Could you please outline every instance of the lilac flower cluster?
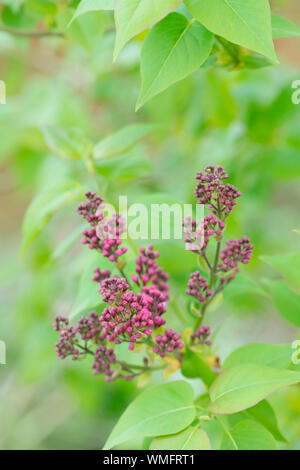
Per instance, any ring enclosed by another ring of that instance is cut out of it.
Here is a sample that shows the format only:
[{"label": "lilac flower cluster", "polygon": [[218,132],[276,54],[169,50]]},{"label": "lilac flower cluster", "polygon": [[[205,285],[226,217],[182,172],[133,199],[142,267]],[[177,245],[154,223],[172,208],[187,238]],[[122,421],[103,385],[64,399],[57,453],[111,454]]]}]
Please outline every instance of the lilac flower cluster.
[{"label": "lilac flower cluster", "polygon": [[204,344],[208,346],[212,345],[211,344],[211,341],[206,339],[211,335],[210,327],[208,326],[201,325],[194,334],[191,335],[192,343],[195,344]]},{"label": "lilac flower cluster", "polygon": [[96,344],[104,338],[101,335],[102,326],[101,324],[98,313],[95,311],[90,312],[88,317],[83,317],[78,321],[76,329],[80,335],[83,340],[89,340],[93,339],[93,342]]},{"label": "lilac flower cluster", "polygon": [[[195,176],[198,181],[195,191],[195,196],[200,204],[206,205],[210,213],[204,217],[200,224],[190,218],[183,220],[185,242],[188,243],[188,248],[202,257],[208,271],[208,279],[202,276],[199,271],[192,273],[188,282],[187,294],[197,299],[200,305],[199,318],[196,326],[196,330],[191,337],[193,343],[198,339],[198,343],[209,345],[211,341],[205,341],[210,333],[209,327],[201,326],[205,311],[210,302],[233,280],[239,271],[238,267],[239,263],[247,264],[252,256],[253,246],[247,236],[239,240],[230,240],[226,242],[226,247],[221,250],[221,244],[225,227],[225,221],[236,205],[236,199],[241,196],[241,192],[231,184],[223,182],[229,178],[223,167],[210,165],[206,167],[204,173],[200,172]],[[210,260],[210,253],[207,249],[212,239],[216,242],[215,253]]]},{"label": "lilac flower cluster", "polygon": [[100,271],[99,267],[96,267],[94,270],[94,274],[91,279],[95,282],[96,282],[100,283],[101,281],[110,277],[111,275],[111,271],[107,270],[104,270]]},{"label": "lilac flower cluster", "polygon": [[241,196],[241,192],[231,184],[224,184],[223,181],[227,179],[228,175],[221,166],[208,165],[205,169],[205,173],[198,172],[195,178],[199,181],[195,190],[195,196],[198,200],[198,204],[207,204],[209,209],[216,215],[222,214],[225,217],[231,213],[236,204],[236,199]]},{"label": "lilac flower cluster", "polygon": [[181,336],[179,332],[175,332],[171,329],[169,329],[165,331],[165,335],[159,335],[155,338],[155,342],[158,343],[153,347],[153,351],[157,354],[159,354],[162,358],[166,356],[167,353],[172,353],[177,349],[181,349],[185,346],[184,345],[182,341],[180,341]]},{"label": "lilac flower cluster", "polygon": [[121,215],[117,213],[113,214],[111,219],[106,218],[103,211],[104,207],[103,200],[100,196],[96,196],[94,192],[87,192],[86,194],[87,202],[79,204],[77,210],[80,215],[89,222],[91,228],[83,231],[82,243],[88,245],[90,249],[99,251],[112,262],[117,262],[119,257],[127,252],[127,248],[119,246],[122,244],[121,236],[125,230],[125,222]]},{"label": "lilac flower cluster", "polygon": [[152,285],[156,286],[159,291],[165,296],[165,300],[168,300],[169,295],[168,294],[169,289],[167,283],[169,277],[162,269],[158,267],[158,264],[156,260],[159,256],[159,251],[153,251],[153,246],[154,245],[150,244],[147,251],[143,246],[140,250],[140,254],[136,261],[136,274],[132,275],[132,281],[139,286],[145,286],[150,283]]},{"label": "lilac flower cluster", "polygon": [[94,362],[92,366],[93,371],[94,375],[105,374],[106,381],[110,381],[113,379],[113,375],[116,371],[111,367],[116,361],[116,356],[112,348],[107,348],[103,344],[102,346],[97,347],[94,354]]},{"label": "lilac flower cluster", "polygon": [[245,236],[238,240],[230,240],[226,242],[227,247],[222,250],[220,254],[220,257],[222,261],[219,265],[220,270],[226,272],[230,271],[238,266],[238,263],[247,264],[252,256],[253,247],[255,247],[251,243],[250,239]]},{"label": "lilac flower cluster", "polygon": [[[108,381],[120,377],[130,380],[138,374],[127,365],[117,360],[113,345],[128,343],[128,349],[132,351],[137,343],[146,343],[162,357],[175,351],[183,348],[183,343],[179,341],[180,335],[172,330],[167,330],[161,341],[152,339],[153,332],[166,324],[165,319],[161,317],[166,311],[169,295],[169,288],[167,282],[169,277],[158,265],[159,252],[155,251],[152,244],[147,248],[141,248],[140,254],[136,260],[136,274],[131,277],[139,292],[135,292],[130,285],[123,270],[124,264],[117,263],[118,257],[126,252],[126,248],[117,248],[121,243],[120,235],[125,231],[123,220],[118,213],[108,220],[103,216],[103,199],[91,192],[86,194],[87,202],[79,205],[78,212],[90,223],[91,228],[84,231],[83,243],[88,244],[90,248],[101,251],[102,255],[108,258],[120,272],[121,276],[113,275],[110,270],[101,270],[98,266],[94,270],[92,281],[99,283],[99,289],[103,302],[108,304],[100,315],[94,311],[87,316],[80,319],[75,327],[70,326],[67,319],[63,317],[56,317],[54,329],[60,332],[60,337],[57,346],[57,354],[62,358],[72,355],[73,359],[90,354],[95,358],[92,367],[95,374],[103,373]],[[149,369],[148,360],[144,358],[145,369]]]},{"label": "lilac flower cluster", "polygon": [[145,336],[148,337],[152,334],[153,330],[165,324],[165,320],[161,316],[165,311],[163,304],[155,302],[155,297],[159,296],[159,292],[153,285],[153,297],[143,292],[136,294],[131,290],[124,292],[118,297],[118,301],[115,305],[105,308],[100,319],[104,328],[103,333],[106,337],[108,341],[117,344],[124,342],[129,342],[129,350],[133,350],[136,342]]},{"label": "lilac flower cluster", "polygon": [[200,224],[201,228],[199,228],[199,224],[197,224],[196,220],[188,216],[184,220],[182,224],[184,228],[184,240],[188,245],[188,250],[195,252],[203,252],[206,248],[212,236],[216,240],[222,240],[222,233],[225,227],[223,220],[217,219],[213,214],[209,214],[204,217]]},{"label": "lilac flower cluster", "polygon": [[[76,344],[75,337],[77,332],[75,328],[68,324],[68,320],[66,318],[62,320],[66,327],[60,329],[60,335],[59,340],[56,344],[56,353],[59,358],[63,359],[71,355],[73,360],[77,359],[79,354],[79,350],[77,349]],[[57,329],[56,322],[54,328]]]},{"label": "lilac flower cluster", "polygon": [[[159,252],[151,244],[146,248],[141,248],[135,264],[135,272],[130,279],[126,274],[126,263],[118,259],[127,252],[127,248],[122,246],[121,237],[126,228],[125,223],[120,214],[116,213],[110,218],[105,217],[103,199],[92,192],[86,193],[87,201],[78,206],[78,213],[90,224],[90,228],[84,231],[82,243],[88,245],[90,249],[97,250],[112,263],[112,271],[95,267],[92,281],[97,282],[102,299],[107,305],[100,314],[95,311],[89,313],[88,317],[81,318],[74,327],[69,324],[68,319],[60,316],[55,319],[54,328],[60,335],[56,347],[57,355],[63,359],[68,356],[75,360],[82,356],[93,355],[92,367],[94,374],[104,374],[107,382],[120,377],[130,380],[140,374],[151,369],[147,357],[142,358],[144,366],[131,365],[117,359],[117,345],[127,342],[129,351],[134,350],[136,344],[142,343],[162,359],[169,355],[174,355],[179,361],[183,358],[181,334],[170,329],[163,329],[166,321],[163,317],[166,312],[169,299],[168,275],[158,265]],[[223,181],[229,177],[221,166],[207,166],[204,173],[198,172],[195,194],[200,204],[206,204],[210,211],[199,224],[192,218],[186,218],[183,222],[185,240],[190,250],[202,257],[207,266],[206,278],[198,271],[191,273],[186,293],[196,299],[199,304],[198,319],[190,338],[191,344],[210,346],[210,327],[202,325],[203,318],[208,305],[234,278],[237,273],[239,263],[247,264],[252,256],[253,246],[247,237],[226,241],[226,247],[222,249],[223,234],[227,217],[233,211],[237,198],[242,195],[235,187]],[[212,260],[210,246],[212,242],[216,243],[216,250]],[[112,274],[113,270],[120,273]]]},{"label": "lilac flower cluster", "polygon": [[117,276],[112,276],[114,277],[105,279],[100,282],[100,287],[99,291],[102,295],[103,301],[109,303],[107,304],[112,304],[116,303],[119,299],[120,294],[124,293],[129,289],[129,285],[125,279],[126,278],[120,278]]},{"label": "lilac flower cluster", "polygon": [[77,208],[77,212],[92,226],[96,226],[99,222],[103,220],[104,217],[103,212],[104,207],[103,203],[103,199],[99,196],[94,193],[96,192],[90,192],[90,191],[85,194],[87,201],[84,203],[80,203]]},{"label": "lilac flower cluster", "polygon": [[212,292],[209,288],[209,285],[206,278],[202,276],[201,275],[199,271],[195,271],[197,272],[191,273],[190,278],[188,282],[188,288],[185,293],[194,297],[201,303],[202,303],[206,302],[208,298],[212,296]]}]

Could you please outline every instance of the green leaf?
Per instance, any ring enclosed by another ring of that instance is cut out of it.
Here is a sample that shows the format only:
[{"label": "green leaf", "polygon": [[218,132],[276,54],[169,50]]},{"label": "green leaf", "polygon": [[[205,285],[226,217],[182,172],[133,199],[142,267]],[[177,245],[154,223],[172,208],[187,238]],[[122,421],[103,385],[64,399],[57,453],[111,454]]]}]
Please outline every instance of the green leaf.
[{"label": "green leaf", "polygon": [[291,360],[291,356],[292,352],[291,345],[287,344],[274,345],[272,344],[252,344],[250,345],[242,346],[231,353],[224,362],[223,367],[225,368],[243,364],[248,364],[250,363],[264,365],[276,368],[283,368],[287,367]]},{"label": "green leaf", "polygon": [[99,291],[99,287],[98,283],[92,281],[91,279],[94,273],[94,268],[98,266],[101,270],[106,269],[112,271],[114,267],[112,263],[106,258],[105,258],[98,253],[93,253],[89,262],[87,266],[84,270],[81,277],[76,298],[71,310],[69,318],[73,319],[79,315],[89,310],[92,310],[99,306],[104,308],[107,305],[102,302],[102,297]]},{"label": "green leaf", "polygon": [[117,32],[114,55],[114,60],[118,56],[120,52],[129,40],[141,32],[149,28],[165,16],[171,11],[176,9],[181,0],[116,0],[115,11],[115,20]]},{"label": "green leaf", "polygon": [[150,446],[150,450],[211,450],[210,442],[208,436],[204,430],[200,429],[196,426],[191,426],[186,429],[176,434],[171,435],[163,437],[158,437],[153,440]]},{"label": "green leaf", "polygon": [[82,15],[88,12],[92,12],[102,10],[113,10],[114,8],[114,0],[81,0],[68,26],[70,26],[75,19],[81,15]]},{"label": "green leaf", "polygon": [[249,420],[241,421],[237,424],[225,434],[221,446],[221,450],[277,450],[277,445],[271,433],[267,430],[260,424],[256,422]]},{"label": "green leaf", "polygon": [[211,0],[208,2],[205,0],[183,0],[195,18],[201,22],[205,27],[214,33],[223,37],[229,41],[264,55],[272,60],[277,61],[272,39],[271,20],[271,14],[268,0],[249,0],[245,1],[235,0]]},{"label": "green leaf", "polygon": [[113,134],[100,141],[94,148],[94,159],[103,159],[110,158],[114,156],[118,155],[127,151],[132,147],[141,139],[158,128],[156,125],[148,124],[132,124],[125,127]]},{"label": "green leaf", "polygon": [[46,143],[50,150],[56,155],[73,160],[86,159],[92,150],[92,143],[86,138],[81,130],[73,127],[68,128],[59,126],[43,126],[41,130]]},{"label": "green leaf", "polygon": [[96,163],[96,168],[98,173],[107,178],[116,181],[128,181],[137,179],[151,174],[152,170],[152,161],[141,153],[139,148],[135,148],[125,154],[120,155],[104,160],[98,160]]},{"label": "green leaf", "polygon": [[202,427],[202,428],[207,434],[211,444],[211,448],[214,450],[219,450],[223,438],[224,432],[224,430],[220,423],[217,419],[213,419],[209,421],[203,422]]},{"label": "green leaf", "polygon": [[278,15],[272,13],[271,17],[272,23],[272,30],[273,38],[294,37],[292,36],[300,37],[300,28],[295,24],[289,20],[285,18]]},{"label": "green leaf", "polygon": [[191,348],[186,347],[185,353],[181,368],[183,375],[188,378],[198,378],[202,380],[208,387],[212,384],[216,378],[216,375],[200,356],[190,349]]},{"label": "green leaf", "polygon": [[294,384],[300,381],[300,373],[284,370],[280,370],[265,366],[250,364],[244,364],[226,369],[221,373],[211,387],[209,392],[212,402],[209,406],[210,411],[216,414],[231,414],[248,408],[254,405],[276,390],[285,386]]},{"label": "green leaf", "polygon": [[89,225],[86,223],[84,223],[80,225],[70,233],[70,235],[65,238],[55,249],[51,254],[51,260],[56,260],[63,256],[72,246],[73,245],[80,240],[80,234],[81,236],[83,230],[89,228]]},{"label": "green leaf", "polygon": [[159,385],[144,391],[131,403],[125,411],[112,431],[103,449],[109,449],[131,438],[138,436],[141,438],[147,436],[160,435],[160,436],[178,432],[185,428],[194,420],[195,414],[195,409],[193,403],[193,390],[191,386],[183,381],[177,381],[166,384]]},{"label": "green leaf", "polygon": [[224,298],[238,295],[250,295],[267,297],[267,295],[263,288],[260,285],[257,280],[254,280],[240,273],[236,278],[234,282],[230,283],[224,292]]},{"label": "green leaf", "polygon": [[28,208],[25,215],[22,229],[23,237],[21,249],[21,253],[24,253],[43,229],[56,211],[68,205],[75,203],[83,198],[85,190],[82,186],[75,182],[70,180],[64,180],[46,188],[35,197]]},{"label": "green leaf", "polygon": [[300,278],[299,274],[300,270],[300,251],[296,251],[288,254],[271,256],[261,256],[261,259],[279,272],[287,281],[291,286],[293,288],[300,293]]},{"label": "green leaf", "polygon": [[265,280],[264,283],[267,290],[271,295],[277,310],[281,315],[284,318],[289,322],[297,327],[300,327],[300,295],[289,289],[288,285],[283,281],[273,281]]},{"label": "green leaf", "polygon": [[246,416],[253,418],[260,423],[272,434],[275,439],[279,441],[286,442],[286,439],[282,435],[278,427],[277,421],[275,413],[273,409],[267,400],[263,400],[255,406],[248,409],[241,413]]},{"label": "green leaf", "polygon": [[65,10],[57,16],[57,22],[59,27],[67,37],[78,43],[89,52],[94,50],[106,27],[106,18],[103,12],[99,11],[89,11],[82,15],[76,17],[78,18],[73,19],[74,10],[67,9]]},{"label": "green leaf", "polygon": [[136,108],[138,109],[151,98],[164,90],[176,82],[184,78],[199,68],[205,61],[211,52],[213,41],[213,35],[199,23],[194,20],[190,21],[184,16],[178,13],[171,13],[159,23],[154,26],[146,38],[143,44],[141,56],[141,67],[142,87]]}]

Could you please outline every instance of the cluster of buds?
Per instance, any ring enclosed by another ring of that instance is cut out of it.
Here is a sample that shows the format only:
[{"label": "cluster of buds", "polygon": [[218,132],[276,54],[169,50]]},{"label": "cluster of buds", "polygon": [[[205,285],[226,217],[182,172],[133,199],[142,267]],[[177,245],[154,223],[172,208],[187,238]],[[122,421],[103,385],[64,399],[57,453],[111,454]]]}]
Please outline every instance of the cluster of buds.
[{"label": "cluster of buds", "polygon": [[129,289],[129,285],[125,278],[119,278],[118,276],[114,276],[111,278],[106,278],[100,282],[100,287],[99,291],[102,295],[102,300],[110,305],[116,303],[121,294],[125,292]]},{"label": "cluster of buds", "polygon": [[206,215],[199,225],[196,220],[188,216],[184,219],[182,224],[184,228],[184,240],[187,244],[189,250],[194,252],[199,253],[203,252],[206,248],[212,236],[216,240],[222,240],[222,233],[225,227],[224,221],[211,214]]},{"label": "cluster of buds", "polygon": [[[63,317],[59,317],[61,321],[58,321],[56,317],[54,328],[55,330],[60,332],[59,340],[56,344],[56,353],[59,358],[64,359],[68,356],[72,356],[72,359],[75,360],[78,358],[79,352],[78,348],[76,346],[76,342],[75,338],[77,333],[76,328],[74,328],[70,325],[68,325],[68,320]],[[64,324],[64,327],[58,326],[57,327],[58,323],[60,325]]]},{"label": "cluster of buds", "polygon": [[103,374],[105,375],[105,381],[112,381],[115,370],[111,367],[116,361],[116,356],[114,350],[111,348],[107,348],[103,344],[102,346],[97,347],[94,353],[94,362],[92,366],[93,371],[94,375]]},{"label": "cluster of buds", "polygon": [[[199,317],[197,325],[201,322],[207,307],[210,303],[235,277],[239,271],[238,267],[239,263],[247,264],[252,256],[253,246],[247,236],[239,240],[231,240],[226,242],[226,248],[220,249],[227,217],[233,210],[236,204],[236,199],[241,196],[241,192],[231,184],[223,182],[229,178],[222,166],[206,166],[204,173],[200,172],[195,176],[198,181],[195,191],[195,196],[200,204],[206,205],[210,213],[198,224],[193,218],[187,218],[183,221],[184,231],[184,238],[190,250],[201,256],[207,268],[209,280],[198,271],[191,273],[186,294],[193,296],[200,304]],[[210,341],[206,341],[210,333],[209,327],[200,326],[191,337],[193,344],[197,341],[201,344],[210,345]],[[212,251],[207,249],[212,239],[217,243],[215,252],[211,260],[210,256]]]},{"label": "cluster of buds", "polygon": [[197,331],[191,335],[191,339],[193,344],[198,344],[210,346],[211,345],[211,341],[206,339],[210,336],[211,333],[210,328],[211,327],[202,325],[197,329]]},{"label": "cluster of buds", "polygon": [[88,317],[83,317],[78,321],[76,329],[80,335],[83,340],[89,340],[93,339],[96,344],[104,338],[101,335],[102,326],[101,324],[98,313],[95,311],[90,312]]},{"label": "cluster of buds", "polygon": [[103,280],[109,278],[111,275],[111,271],[107,270],[100,270],[99,267],[95,267],[97,268],[94,268],[94,274],[91,279],[92,279],[92,281],[99,283]]},{"label": "cluster of buds", "polygon": [[82,216],[91,226],[95,226],[104,219],[103,208],[104,210],[103,199],[99,196],[94,193],[96,192],[90,192],[90,191],[85,194],[87,201],[83,202],[78,205],[77,210],[78,214]]},{"label": "cluster of buds", "polygon": [[82,340],[84,345],[88,341],[92,340],[94,344],[100,344],[104,337],[101,335],[102,327],[99,318],[99,316],[96,311],[90,312],[88,317],[83,317],[80,319],[75,327],[69,325],[69,320],[65,317],[60,316],[56,317],[53,327],[56,332],[57,330],[60,334],[59,340],[56,344],[56,350],[58,357],[63,359],[71,355],[73,360],[76,360],[80,354],[79,348],[82,352],[86,348],[80,344]]},{"label": "cluster of buds", "polygon": [[159,335],[155,338],[155,342],[158,343],[153,347],[153,351],[157,354],[159,354],[162,358],[166,356],[167,353],[173,353],[176,349],[181,349],[185,346],[184,345],[182,341],[180,341],[181,336],[179,332],[175,332],[171,329],[169,329],[165,331],[165,335]]},{"label": "cluster of buds", "polygon": [[[153,330],[158,328],[165,324],[165,320],[161,316],[165,311],[160,302],[158,305],[154,297],[142,292],[136,295],[132,290],[118,294],[118,302],[114,305],[105,308],[100,318],[103,326],[103,334],[105,334],[108,341],[117,344],[124,342],[129,342],[129,350],[133,350],[136,342],[142,338],[148,337],[152,334]],[[159,294],[156,289],[156,295]]]},{"label": "cluster of buds", "polygon": [[[80,319],[75,327],[71,326],[65,317],[57,317],[53,328],[60,333],[59,341],[56,345],[57,355],[63,359],[70,355],[74,361],[81,356],[92,355],[94,360],[92,366],[94,374],[104,374],[108,382],[120,377],[130,380],[150,368],[148,358],[143,358],[144,366],[136,366],[138,372],[134,371],[134,366],[118,360],[116,355],[117,345],[127,342],[129,351],[134,350],[136,344],[143,343],[162,359],[171,354],[181,361],[183,354],[180,350],[184,348],[180,333],[169,329],[164,330],[165,320],[162,316],[166,313],[169,297],[168,275],[158,266],[159,252],[151,245],[147,248],[141,248],[131,279],[134,285],[134,290],[126,276],[125,262],[119,262],[119,257],[126,253],[127,248],[122,246],[121,237],[126,228],[124,220],[118,212],[110,218],[105,217],[103,199],[92,192],[86,193],[87,202],[78,205],[78,212],[91,226],[83,232],[82,243],[99,252],[111,261],[114,270],[118,270],[121,276],[114,274],[109,270],[94,269],[92,280],[98,283],[103,302],[107,304],[100,315],[96,311],[90,312],[89,316]],[[189,244],[189,249],[203,257],[208,269],[207,279],[198,271],[191,273],[186,293],[199,301],[199,318],[190,340],[191,344],[210,346],[210,327],[201,325],[206,308],[216,295],[225,288],[227,284],[233,280],[237,272],[239,263],[247,264],[251,257],[253,246],[247,237],[226,242],[226,248],[221,249],[225,220],[236,204],[236,200],[241,194],[235,187],[223,181],[229,177],[221,166],[207,166],[204,173],[198,172],[195,194],[200,204],[206,204],[210,212],[199,224],[190,217],[183,221],[185,242]],[[206,250],[213,239],[217,244],[214,260],[209,260],[211,250]],[[154,332],[159,328],[158,334],[154,339]]]},{"label": "cluster of buds", "polygon": [[190,295],[197,299],[200,303],[202,303],[206,302],[208,298],[212,296],[212,292],[209,288],[209,285],[206,278],[202,276],[201,275],[199,271],[190,274],[190,278],[188,282],[188,289],[186,290],[186,294]]},{"label": "cluster of buds", "polygon": [[114,213],[110,219],[105,218],[103,210],[104,206],[103,201],[101,197],[92,192],[87,192],[86,194],[87,202],[79,204],[77,210],[80,215],[89,222],[91,228],[84,230],[83,233],[82,243],[88,245],[89,249],[100,251],[104,257],[108,258],[112,262],[117,262],[120,256],[121,256],[127,252],[127,247],[121,247],[122,241],[121,236],[125,231],[125,221],[119,213]]},{"label": "cluster of buds", "polygon": [[219,269],[224,272],[228,272],[234,269],[238,266],[238,263],[247,264],[252,256],[253,246],[251,243],[250,239],[245,236],[243,238],[236,240],[233,239],[226,242],[227,247],[222,250],[220,254],[221,261],[219,264]]},{"label": "cluster of buds", "polygon": [[[166,311],[169,290],[167,282],[169,277],[158,265],[159,252],[155,251],[152,244],[147,248],[141,248],[139,256],[136,261],[136,274],[131,277],[138,289],[137,293],[133,291],[123,271],[124,262],[121,266],[117,262],[119,256],[126,252],[126,248],[120,248],[121,242],[121,236],[125,229],[124,221],[119,214],[114,214],[111,219],[106,219],[103,212],[104,207],[102,198],[90,192],[86,194],[87,202],[79,205],[78,210],[79,214],[90,223],[91,227],[83,232],[84,237],[82,241],[92,249],[98,250],[113,263],[114,268],[119,270],[122,276],[112,275],[110,270],[101,270],[97,266],[91,279],[98,283],[103,302],[108,304],[100,315],[94,311],[79,320],[76,326],[72,327],[64,317],[56,317],[54,329],[60,332],[60,339],[57,345],[57,354],[62,358],[72,355],[73,359],[90,354],[95,358],[92,367],[94,374],[104,374],[109,381],[121,376],[127,379],[137,375],[129,366],[118,361],[113,346],[124,342],[128,344],[128,349],[133,350],[136,343],[145,343],[156,350],[161,357],[183,347],[183,343],[179,341],[180,334],[167,329],[165,340],[155,342],[152,337],[155,330],[165,325],[165,319],[161,317]],[[128,375],[121,374],[120,370]]]},{"label": "cluster of buds", "polygon": [[169,290],[167,282],[169,277],[158,265],[156,260],[159,256],[159,251],[153,251],[153,246],[151,243],[148,247],[148,250],[143,247],[140,250],[140,254],[136,261],[136,274],[132,275],[132,281],[139,286],[145,286],[149,284],[156,286],[159,291],[165,295],[165,300],[168,300],[168,292]]},{"label": "cluster of buds", "polygon": [[227,179],[228,175],[221,166],[208,165],[205,169],[205,173],[198,172],[195,178],[199,181],[195,190],[195,196],[198,200],[198,204],[207,204],[212,213],[216,215],[222,214],[224,218],[232,212],[236,204],[236,199],[241,196],[241,192],[236,189],[232,184],[224,184],[223,181]]}]

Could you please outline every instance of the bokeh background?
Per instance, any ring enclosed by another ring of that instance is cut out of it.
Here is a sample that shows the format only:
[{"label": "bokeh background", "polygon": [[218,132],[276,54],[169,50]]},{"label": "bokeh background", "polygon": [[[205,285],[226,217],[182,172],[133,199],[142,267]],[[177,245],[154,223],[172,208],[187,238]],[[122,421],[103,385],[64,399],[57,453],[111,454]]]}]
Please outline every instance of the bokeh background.
[{"label": "bokeh background", "polygon": [[[119,382],[106,384],[101,377],[94,377],[87,362],[60,361],[55,355],[56,333],[51,330],[55,314],[69,315],[76,303],[82,274],[89,277],[92,259],[79,241],[80,223],[74,204],[58,212],[24,255],[20,256],[23,216],[32,198],[50,183],[70,177],[94,190],[94,182],[81,162],[60,158],[46,146],[41,130],[46,125],[75,126],[94,143],[131,122],[159,123],[159,128],[126,154],[112,159],[98,168],[99,183],[109,201],[116,201],[118,194],[127,194],[129,201],[143,200],[150,202],[160,194],[162,200],[192,202],[195,183],[194,175],[208,163],[223,164],[231,176],[231,182],[240,188],[243,195],[227,229],[227,236],[249,235],[255,243],[254,257],[216,311],[209,313],[221,359],[237,346],[253,342],[288,343],[297,338],[297,329],[284,321],[263,289],[264,279],[275,279],[277,274],[261,260],[260,256],[286,253],[299,248],[300,236],[294,229],[300,229],[299,213],[300,141],[300,107],[291,102],[292,81],[300,79],[299,39],[275,40],[280,66],[260,69],[235,71],[202,69],[152,100],[136,114],[134,108],[139,88],[139,40],[131,41],[116,63],[112,64],[114,33],[102,36],[100,30],[92,40],[54,37],[30,40],[0,31],[0,79],[6,82],[7,104],[0,106],[0,199],[1,242],[0,279],[1,284],[0,337],[7,344],[7,365],[0,365],[0,449],[99,449],[117,419],[138,390],[135,383]],[[188,304],[184,292],[189,272],[195,268],[195,261],[180,242],[155,243],[160,250],[163,267],[172,275],[172,302],[168,313],[170,324],[181,329],[188,323]],[[300,387],[291,387],[272,396],[271,401],[277,412],[281,429],[290,442],[289,448],[300,448]],[[32,13],[24,20],[22,0],[1,4],[2,23],[11,27],[34,26],[38,17],[44,15],[43,2],[30,0]],[[298,0],[272,1],[275,10],[300,25],[300,6]],[[194,380],[195,391],[200,390],[200,384]],[[162,378],[159,373],[152,380],[159,382]],[[89,307],[87,299],[81,310]],[[90,297],[88,289],[82,299]]]}]

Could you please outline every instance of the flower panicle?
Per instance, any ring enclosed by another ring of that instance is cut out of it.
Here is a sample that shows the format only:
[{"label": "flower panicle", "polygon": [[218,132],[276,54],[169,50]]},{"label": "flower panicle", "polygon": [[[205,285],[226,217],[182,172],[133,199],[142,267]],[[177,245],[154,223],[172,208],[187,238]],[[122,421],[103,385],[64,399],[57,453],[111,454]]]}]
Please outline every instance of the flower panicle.
[{"label": "flower panicle", "polygon": [[[83,232],[82,243],[91,249],[99,252],[112,263],[113,269],[118,270],[120,275],[114,274],[112,270],[95,267],[91,280],[97,283],[102,300],[106,305],[102,312],[93,311],[79,320],[75,326],[70,325],[66,317],[56,316],[53,328],[59,333],[59,340],[56,345],[57,355],[63,359],[70,355],[74,361],[89,355],[93,356],[92,370],[95,375],[102,374],[108,382],[121,377],[129,381],[146,370],[150,370],[151,354],[158,355],[161,361],[170,355],[181,361],[183,357],[184,344],[181,339],[181,334],[166,326],[165,315],[169,300],[169,276],[158,264],[159,252],[154,250],[154,246],[142,247],[135,261],[135,272],[127,278],[124,269],[126,262],[120,259],[127,251],[121,238],[126,229],[125,222],[121,214],[115,212],[109,219],[105,215],[105,206],[102,198],[93,192],[86,192],[86,202],[79,204],[77,211],[91,226]],[[222,248],[227,218],[233,210],[242,192],[226,181],[229,177],[222,166],[210,165],[196,175],[197,183],[195,194],[199,204],[205,205],[209,212],[200,222],[188,217],[183,220],[184,239],[189,250],[202,257],[207,267],[207,274],[203,275],[200,271],[191,272],[187,287],[186,294],[193,297],[199,305],[198,319],[193,332],[188,340],[192,346],[211,347],[210,327],[202,324],[206,309],[213,300],[235,277],[239,271],[239,265],[248,263],[252,256],[253,246],[249,238],[245,236],[240,239],[227,240]],[[135,367],[117,359],[117,345],[126,343],[130,351],[134,350],[137,344],[144,344],[149,355],[143,359],[144,366],[138,366],[139,372],[135,372]],[[216,247],[214,256],[210,259],[211,247],[214,243]]]}]

